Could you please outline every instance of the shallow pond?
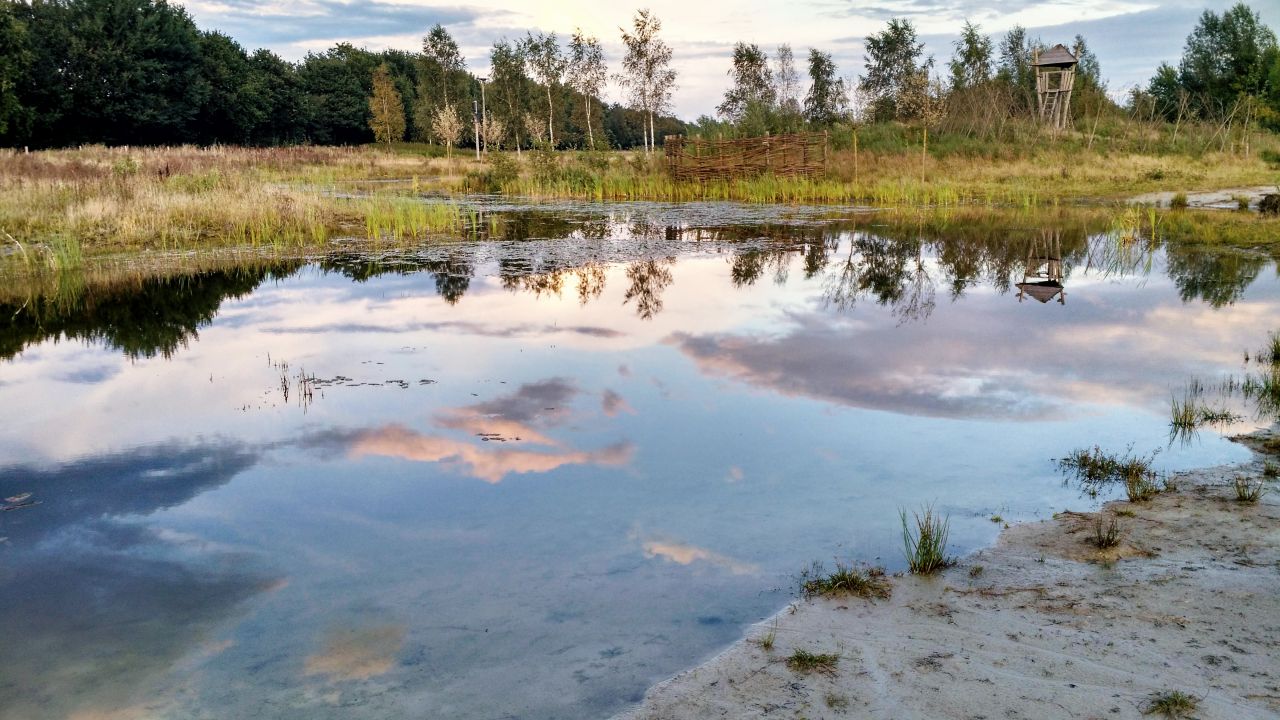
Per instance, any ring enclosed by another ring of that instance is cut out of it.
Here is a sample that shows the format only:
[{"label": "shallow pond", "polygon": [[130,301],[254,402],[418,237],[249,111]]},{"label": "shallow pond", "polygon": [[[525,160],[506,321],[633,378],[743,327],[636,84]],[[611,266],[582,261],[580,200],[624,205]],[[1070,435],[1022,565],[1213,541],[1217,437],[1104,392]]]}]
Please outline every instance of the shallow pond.
[{"label": "shallow pond", "polygon": [[[791,599],[796,573],[813,561],[859,560],[901,569],[899,510],[933,505],[949,516],[957,555],[994,541],[1000,525],[1095,502],[1064,483],[1051,460],[1083,445],[1153,452],[1162,471],[1245,459],[1246,452],[1211,430],[1189,444],[1169,443],[1169,397],[1191,379],[1240,371],[1243,351],[1261,343],[1280,315],[1280,282],[1266,260],[1126,246],[1114,237],[1066,227],[993,232],[963,227],[927,234],[801,211],[660,205],[506,211],[507,240],[332,254],[320,259],[86,288],[61,296],[0,303],[0,497],[19,497],[0,516],[0,611],[9,627],[0,649],[3,717],[554,718],[607,716],[638,700],[649,685],[714,654]],[[1029,255],[1038,270],[1042,254],[1062,257],[1061,280],[1023,277]]]}]

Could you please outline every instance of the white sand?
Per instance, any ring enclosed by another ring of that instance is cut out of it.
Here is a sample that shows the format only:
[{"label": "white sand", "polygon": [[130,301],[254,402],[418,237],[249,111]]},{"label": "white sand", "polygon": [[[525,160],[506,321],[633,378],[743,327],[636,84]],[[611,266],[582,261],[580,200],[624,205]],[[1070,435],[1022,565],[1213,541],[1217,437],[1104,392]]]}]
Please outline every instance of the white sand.
[{"label": "white sand", "polygon": [[[852,597],[805,602],[752,629],[748,637],[713,660],[651,689],[642,706],[624,716],[636,720],[687,718],[1140,718],[1153,692],[1177,689],[1200,697],[1197,719],[1280,718],[1280,483],[1268,482],[1271,492],[1256,504],[1237,503],[1229,484],[1234,475],[1261,477],[1262,459],[1250,464],[1176,475],[1179,489],[1143,504],[1110,503],[1104,512],[1133,511],[1134,517],[1119,517],[1127,539],[1105,556],[1085,541],[1093,527],[1092,515],[1070,514],[1005,530],[997,546],[975,554],[937,577],[894,577],[892,599],[872,601]],[[796,649],[840,655],[832,674],[795,672],[784,661]],[[758,642],[776,623],[776,642],[770,651]]]}]

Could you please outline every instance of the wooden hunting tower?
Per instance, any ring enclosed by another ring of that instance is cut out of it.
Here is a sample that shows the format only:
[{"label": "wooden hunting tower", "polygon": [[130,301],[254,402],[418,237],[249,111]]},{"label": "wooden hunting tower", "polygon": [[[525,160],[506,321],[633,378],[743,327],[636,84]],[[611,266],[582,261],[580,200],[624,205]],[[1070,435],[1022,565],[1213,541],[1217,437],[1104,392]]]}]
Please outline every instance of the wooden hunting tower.
[{"label": "wooden hunting tower", "polygon": [[1018,290],[1017,298],[1020,303],[1027,295],[1043,304],[1056,298],[1059,304],[1065,305],[1065,294],[1060,234],[1056,231],[1041,231],[1039,239],[1034,239],[1029,243],[1023,281],[1017,284]]},{"label": "wooden hunting tower", "polygon": [[1076,66],[1078,61],[1075,55],[1063,45],[1059,44],[1041,54],[1037,51],[1033,64],[1036,71],[1039,117],[1041,121],[1056,129],[1065,129],[1071,124],[1070,105]]}]

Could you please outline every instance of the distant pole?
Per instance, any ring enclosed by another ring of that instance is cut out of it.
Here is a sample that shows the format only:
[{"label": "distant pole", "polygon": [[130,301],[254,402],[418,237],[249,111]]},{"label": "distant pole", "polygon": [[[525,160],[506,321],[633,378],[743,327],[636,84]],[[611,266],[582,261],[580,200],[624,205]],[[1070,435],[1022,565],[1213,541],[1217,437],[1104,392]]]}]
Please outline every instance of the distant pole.
[{"label": "distant pole", "polygon": [[473,98],[473,117],[474,137],[475,153],[477,162],[481,159],[481,147],[480,136],[479,113],[478,104]]},{"label": "distant pole", "polygon": [[485,87],[488,77],[480,77],[479,79],[481,86],[482,97],[481,100],[481,125],[483,150],[487,155],[487,135],[488,129],[487,120],[487,109],[485,101]]}]

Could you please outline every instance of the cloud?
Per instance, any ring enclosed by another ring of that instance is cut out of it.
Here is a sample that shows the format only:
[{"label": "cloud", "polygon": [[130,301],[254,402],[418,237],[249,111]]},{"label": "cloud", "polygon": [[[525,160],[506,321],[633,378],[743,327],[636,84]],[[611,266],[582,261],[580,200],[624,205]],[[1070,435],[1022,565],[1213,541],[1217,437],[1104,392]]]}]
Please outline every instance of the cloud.
[{"label": "cloud", "polygon": [[271,2],[252,0],[198,0],[184,4],[200,24],[222,31],[236,38],[251,49],[316,40],[339,42],[411,32],[420,36],[437,23],[454,28],[473,25],[477,19],[500,11],[459,6],[445,7],[408,3],[370,1],[346,2],[339,0],[291,0]]},{"label": "cloud", "polygon": [[756,564],[742,562],[699,546],[664,538],[652,538],[641,541],[642,549],[646,558],[660,558],[681,565],[687,566],[701,563],[705,563],[737,575],[755,574],[761,571]]},{"label": "cloud", "polygon": [[606,389],[602,395],[602,410],[608,417],[614,417],[622,413],[635,414],[635,411],[621,395],[611,389]]},{"label": "cloud", "polygon": [[349,454],[355,458],[373,455],[420,462],[438,462],[454,466],[462,473],[495,485],[511,474],[544,473],[569,465],[595,465],[616,467],[630,463],[635,448],[629,443],[619,443],[594,451],[559,450],[535,451],[501,448],[494,450],[482,449],[470,443],[416,432],[399,425],[391,425],[378,429],[360,432],[354,435],[349,446]]},{"label": "cloud", "polygon": [[1231,364],[1235,349],[1250,346],[1258,328],[1280,312],[1275,302],[1238,302],[1229,316],[1207,306],[1173,307],[1150,298],[1116,308],[1103,303],[1079,305],[1073,313],[1045,317],[1048,322],[1027,332],[1025,324],[1005,319],[1012,313],[1047,309],[1019,305],[1007,297],[974,295],[967,302],[987,306],[961,323],[933,322],[926,326],[894,326],[890,319],[864,313],[857,324],[820,312],[791,315],[791,325],[773,335],[675,333],[667,339],[708,375],[733,379],[768,391],[853,407],[943,418],[1058,419],[1084,405],[1124,405],[1155,413],[1167,412],[1168,387],[1179,387],[1198,372]]},{"label": "cloud", "polygon": [[147,718],[175,699],[165,679],[167,673],[237,615],[245,602],[278,584],[245,554],[138,523],[135,518],[186,502],[201,493],[225,483],[257,462],[256,454],[236,444],[199,445],[169,444],[86,458],[50,468],[11,466],[0,468],[0,497],[29,491],[42,504],[5,514],[3,534],[8,536],[0,602],[11,622],[21,620],[21,630],[7,634],[0,650],[6,717],[131,718],[145,700]]},{"label": "cloud", "polygon": [[507,326],[498,326],[462,321],[408,323],[395,325],[378,325],[367,323],[334,323],[297,327],[264,327],[260,332],[272,334],[385,333],[413,333],[426,331],[500,338],[538,337],[555,334],[569,334],[608,339],[623,337],[624,333],[612,329],[592,326],[566,326],[523,324]]},{"label": "cloud", "polygon": [[407,628],[403,625],[398,624],[363,628],[336,628],[329,631],[322,650],[306,658],[304,665],[304,676],[323,675],[332,680],[364,680],[387,673],[395,667],[397,656],[403,644]]},{"label": "cloud", "polygon": [[[496,484],[511,474],[544,473],[569,465],[621,466],[630,463],[635,448],[629,443],[621,442],[593,451],[576,450],[549,436],[547,431],[568,421],[573,415],[572,402],[582,391],[563,377],[550,379],[524,384],[510,394],[460,407],[441,410],[431,421],[440,430],[465,432],[473,437],[464,440],[437,433],[420,432],[398,424],[363,430],[330,430],[312,433],[293,442],[299,446],[326,452],[339,451],[355,458],[370,456],[390,457],[417,462],[441,463],[471,477]],[[546,449],[534,450],[512,447],[515,442],[540,446]]]}]

